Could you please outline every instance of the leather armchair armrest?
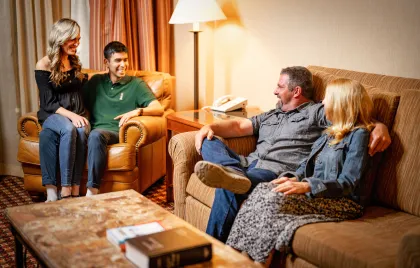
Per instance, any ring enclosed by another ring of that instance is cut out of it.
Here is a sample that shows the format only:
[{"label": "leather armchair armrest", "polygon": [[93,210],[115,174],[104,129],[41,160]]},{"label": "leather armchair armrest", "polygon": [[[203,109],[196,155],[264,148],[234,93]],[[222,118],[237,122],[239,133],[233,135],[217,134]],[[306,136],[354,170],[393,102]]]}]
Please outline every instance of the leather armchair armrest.
[{"label": "leather armchair armrest", "polygon": [[119,135],[119,143],[127,143],[135,145],[136,149],[145,145],[150,144],[158,140],[164,136],[166,136],[166,115],[172,112],[172,110],[168,110],[161,116],[144,116],[134,117],[130,119],[127,123],[120,128]]},{"label": "leather armchair armrest", "polygon": [[39,137],[39,134],[42,128],[38,121],[36,112],[32,112],[21,116],[18,121],[17,124],[17,129],[19,134],[22,138],[31,137]]}]

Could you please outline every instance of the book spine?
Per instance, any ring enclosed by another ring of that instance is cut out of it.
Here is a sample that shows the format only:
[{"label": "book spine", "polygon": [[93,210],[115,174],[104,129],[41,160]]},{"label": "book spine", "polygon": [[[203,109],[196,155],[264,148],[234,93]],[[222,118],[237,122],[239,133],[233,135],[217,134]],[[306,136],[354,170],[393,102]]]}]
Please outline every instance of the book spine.
[{"label": "book spine", "polygon": [[151,257],[149,263],[149,267],[157,267],[161,268],[165,267],[169,268],[183,266],[211,260],[212,256],[212,247],[211,243],[206,245],[202,246],[175,252],[170,252],[157,256]]}]

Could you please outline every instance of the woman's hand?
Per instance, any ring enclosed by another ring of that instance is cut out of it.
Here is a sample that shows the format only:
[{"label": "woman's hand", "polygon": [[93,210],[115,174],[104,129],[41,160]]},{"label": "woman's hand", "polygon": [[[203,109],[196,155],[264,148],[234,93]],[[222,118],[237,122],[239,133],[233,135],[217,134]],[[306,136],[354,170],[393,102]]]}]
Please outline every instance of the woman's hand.
[{"label": "woman's hand", "polygon": [[282,178],[278,178],[270,182],[276,184],[281,184],[287,181],[292,181],[296,182],[298,181],[296,177],[288,178],[290,177],[280,177]]},{"label": "woman's hand", "polygon": [[74,113],[71,114],[69,118],[72,122],[73,125],[78,128],[84,127],[88,125],[89,123],[89,122],[85,117],[78,115]]},{"label": "woman's hand", "polygon": [[[311,191],[311,188],[308,182],[300,182],[288,180],[281,183],[278,183],[279,185],[271,190],[274,192],[280,192],[286,195],[293,194],[303,194]],[[280,180],[284,178],[283,176],[282,178],[277,179],[275,180]]]}]

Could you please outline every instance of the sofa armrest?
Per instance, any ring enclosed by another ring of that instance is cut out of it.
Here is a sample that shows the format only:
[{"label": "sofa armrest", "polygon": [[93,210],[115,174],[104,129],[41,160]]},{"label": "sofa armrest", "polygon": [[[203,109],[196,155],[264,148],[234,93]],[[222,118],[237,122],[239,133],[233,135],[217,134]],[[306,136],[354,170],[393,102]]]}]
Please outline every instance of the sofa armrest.
[{"label": "sofa armrest", "polygon": [[[168,152],[172,159],[174,167],[173,173],[174,201],[175,215],[184,219],[185,219],[185,208],[187,195],[186,191],[188,182],[191,176],[194,171],[194,167],[197,162],[202,159],[195,149],[195,137],[196,131],[192,132],[186,132],[173,136],[168,145]],[[225,139],[218,137],[220,139],[232,149],[239,154],[243,155],[247,155],[255,150],[256,140],[255,136],[246,136],[248,137],[232,138]]]},{"label": "sofa armrest", "polygon": [[174,167],[173,172],[173,180],[174,202],[174,214],[181,218],[185,219],[186,192],[187,185],[191,175],[194,171],[194,167],[197,162],[202,159],[195,149],[195,137],[196,131],[192,132],[187,132],[178,134],[172,137],[168,145],[168,152],[172,159]]},{"label": "sofa armrest", "polygon": [[406,233],[403,237],[399,245],[396,263],[396,267],[420,267],[420,226],[417,226]]},{"label": "sofa armrest", "polygon": [[255,136],[244,136],[246,137],[228,138],[224,139],[219,137],[227,146],[235,152],[240,155],[248,156],[251,152],[254,152],[256,148],[256,144],[257,140]]},{"label": "sofa armrest", "polygon": [[131,118],[128,122],[121,127],[119,133],[119,143],[127,143],[135,145],[136,149],[137,149],[145,145],[150,144],[158,140],[166,135],[166,116],[174,111],[168,110],[161,116],[143,116],[135,117]]},{"label": "sofa armrest", "polygon": [[17,129],[19,134],[22,138],[33,137],[39,137],[39,134],[42,128],[40,124],[38,123],[37,114],[36,112],[32,112],[21,116],[18,121],[17,124]]}]

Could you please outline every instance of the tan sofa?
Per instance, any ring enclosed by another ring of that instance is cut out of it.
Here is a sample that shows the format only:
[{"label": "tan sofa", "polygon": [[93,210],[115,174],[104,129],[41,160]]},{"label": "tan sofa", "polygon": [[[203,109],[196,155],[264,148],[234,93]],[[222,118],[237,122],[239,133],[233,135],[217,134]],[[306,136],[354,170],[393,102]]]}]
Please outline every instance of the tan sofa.
[{"label": "tan sofa", "polygon": [[[365,85],[374,101],[378,119],[388,125],[393,142],[385,153],[376,155],[365,179],[364,185],[365,197],[372,197],[363,217],[357,220],[334,223],[320,223],[307,225],[299,228],[295,234],[292,245],[293,253],[287,256],[285,263],[287,267],[417,267],[420,263],[420,135],[419,127],[420,109],[420,80],[343,70],[314,66],[308,66],[314,76],[317,100],[322,99],[327,82],[338,77],[345,77],[357,80]],[[174,162],[174,184],[175,214],[202,230],[205,230],[214,198],[214,190],[201,183],[193,173],[194,164],[201,159],[194,149],[194,131],[174,136],[170,141],[168,150]],[[255,149],[255,138],[251,137],[227,139],[224,141],[239,154],[248,154]]]},{"label": "tan sofa", "polygon": [[[139,71],[129,71],[128,75],[141,77],[149,86],[164,108],[164,116],[143,116],[130,119],[128,123],[119,129],[119,143],[108,146],[108,161],[105,174],[102,180],[100,189],[101,193],[130,189],[142,192],[160,178],[166,175],[166,116],[173,112],[171,105],[172,94],[174,83],[174,77],[166,73]],[[21,137],[18,150],[18,161],[21,162],[24,174],[24,187],[34,200],[42,200],[46,189],[42,186],[39,156],[39,134],[42,128],[37,120],[36,111],[20,117],[17,125],[18,131]],[[86,192],[87,172],[84,172],[81,184],[81,195]],[[95,72],[92,70],[83,70],[83,72]]]}]

